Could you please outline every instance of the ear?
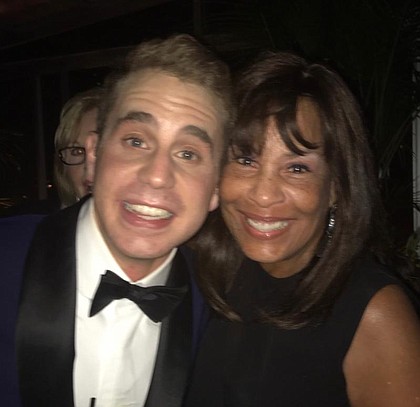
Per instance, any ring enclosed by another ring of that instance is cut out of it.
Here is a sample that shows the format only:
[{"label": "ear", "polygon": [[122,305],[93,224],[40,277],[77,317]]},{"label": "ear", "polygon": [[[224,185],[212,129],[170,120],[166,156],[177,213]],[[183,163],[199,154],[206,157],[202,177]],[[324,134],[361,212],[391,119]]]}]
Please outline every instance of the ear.
[{"label": "ear", "polygon": [[219,189],[220,188],[216,187],[211,197],[209,205],[209,212],[214,211],[219,205]]},{"label": "ear", "polygon": [[86,158],[86,179],[93,183],[94,181],[95,169],[96,159],[96,155],[99,139],[98,134],[94,132],[90,132],[87,137],[85,142]]}]

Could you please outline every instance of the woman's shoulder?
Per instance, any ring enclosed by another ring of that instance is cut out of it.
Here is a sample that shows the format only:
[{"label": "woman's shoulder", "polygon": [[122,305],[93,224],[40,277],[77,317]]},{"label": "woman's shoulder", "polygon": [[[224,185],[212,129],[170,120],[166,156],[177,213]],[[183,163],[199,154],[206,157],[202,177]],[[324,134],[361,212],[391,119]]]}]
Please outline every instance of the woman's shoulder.
[{"label": "woman's shoulder", "polygon": [[343,344],[342,350],[343,354],[347,353],[360,324],[366,313],[367,309],[372,303],[372,299],[378,295],[382,296],[382,291],[388,292],[392,286],[391,292],[396,291],[405,298],[408,303],[415,304],[416,300],[414,295],[409,294],[409,289],[393,270],[380,262],[371,254],[364,253],[353,262],[350,276],[337,299],[325,323],[327,328],[329,328],[335,332],[338,330]]},{"label": "woman's shoulder", "polygon": [[418,392],[418,382],[420,378],[420,326],[415,307],[418,303],[418,298],[405,283],[396,270],[382,263],[372,254],[364,253],[352,264],[352,273],[334,308],[335,324],[345,321],[341,326],[348,347],[343,366],[348,392],[352,405],[393,406],[408,406],[415,405],[415,398],[420,396]]},{"label": "woman's shoulder", "polygon": [[366,307],[345,360],[344,369],[350,398],[353,405],[392,406],[403,405],[408,406],[415,405],[420,396],[418,384],[420,380],[420,322],[412,303],[400,285],[391,284],[383,287],[374,294]]},{"label": "woman's shoulder", "polygon": [[363,253],[357,258],[352,267],[352,272],[348,282],[344,290],[343,295],[358,299],[366,306],[376,294],[385,287],[390,286],[398,287],[398,291],[405,295],[411,302],[417,311],[420,312],[420,301],[419,296],[407,283],[396,269],[379,261],[372,253]]}]

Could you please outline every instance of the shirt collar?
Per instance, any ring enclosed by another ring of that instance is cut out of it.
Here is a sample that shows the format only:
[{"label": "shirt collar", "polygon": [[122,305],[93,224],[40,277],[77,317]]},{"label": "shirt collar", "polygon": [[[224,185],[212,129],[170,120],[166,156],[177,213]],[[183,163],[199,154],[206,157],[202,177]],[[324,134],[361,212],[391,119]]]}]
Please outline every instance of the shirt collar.
[{"label": "shirt collar", "polygon": [[[130,282],[130,280],[118,264],[109,250],[97,225],[94,213],[94,208],[93,199],[89,199],[83,205],[79,213],[76,236],[77,281],[78,291],[87,298],[92,299],[95,293],[100,280],[100,276],[108,270],[112,271],[123,279]],[[164,262],[159,267],[143,278],[133,283],[140,286],[165,285],[168,278],[173,259],[178,249],[174,248]]]}]

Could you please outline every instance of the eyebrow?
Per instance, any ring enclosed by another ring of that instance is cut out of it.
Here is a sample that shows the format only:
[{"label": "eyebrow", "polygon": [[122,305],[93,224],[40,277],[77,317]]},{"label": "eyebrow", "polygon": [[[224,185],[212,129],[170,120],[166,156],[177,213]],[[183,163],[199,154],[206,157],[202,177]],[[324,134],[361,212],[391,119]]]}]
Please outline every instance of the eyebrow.
[{"label": "eyebrow", "polygon": [[129,111],[125,116],[118,119],[116,124],[116,128],[117,127],[122,123],[129,121],[135,121],[148,124],[155,124],[156,122],[155,118],[150,114],[145,112],[139,111]]},{"label": "eyebrow", "polygon": [[[129,111],[125,116],[118,119],[116,125],[117,128],[120,125],[125,122],[132,121],[136,121],[141,123],[150,124],[157,124],[157,121],[154,116],[149,113],[140,111]],[[213,151],[214,144],[208,133],[203,129],[197,126],[193,125],[187,125],[182,128],[181,132],[189,134],[196,137],[205,143],[209,145]]]},{"label": "eyebrow", "polygon": [[214,144],[212,140],[208,134],[205,130],[197,126],[193,125],[188,125],[182,128],[183,133],[184,132],[192,135],[198,138],[202,141],[207,144],[213,149]]}]

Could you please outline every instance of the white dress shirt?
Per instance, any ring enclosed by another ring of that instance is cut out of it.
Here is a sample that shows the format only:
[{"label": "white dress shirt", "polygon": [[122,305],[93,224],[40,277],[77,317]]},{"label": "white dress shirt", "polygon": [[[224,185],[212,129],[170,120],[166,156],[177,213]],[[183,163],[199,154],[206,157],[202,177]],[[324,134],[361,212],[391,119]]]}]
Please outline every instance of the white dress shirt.
[{"label": "white dress shirt", "polygon": [[[89,199],[82,207],[79,215],[76,236],[77,282],[76,316],[75,327],[75,360],[73,373],[74,379],[74,399],[76,407],[89,407],[91,398],[96,398],[95,407],[142,407],[145,403],[152,377],[160,335],[161,323],[155,323],[146,316],[135,303],[127,299],[114,300],[93,317],[89,317],[90,307],[102,274],[110,270],[125,280],[130,281],[112,256],[97,226],[94,215],[93,200]],[[134,283],[140,286],[162,285],[166,283],[176,249],[173,249],[166,261],[149,275]]]}]

